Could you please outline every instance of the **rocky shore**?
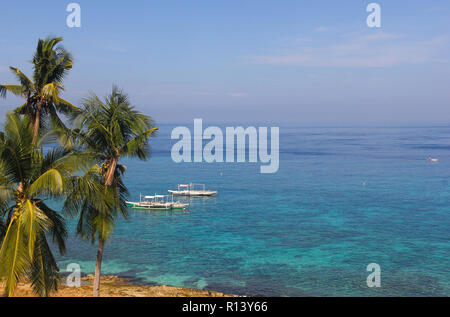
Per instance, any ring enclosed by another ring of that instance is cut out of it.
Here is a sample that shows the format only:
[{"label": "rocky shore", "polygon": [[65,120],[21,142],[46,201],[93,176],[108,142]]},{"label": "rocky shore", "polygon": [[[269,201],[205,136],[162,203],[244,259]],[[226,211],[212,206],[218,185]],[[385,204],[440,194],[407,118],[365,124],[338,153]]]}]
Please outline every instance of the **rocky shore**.
[{"label": "rocky shore", "polygon": [[[233,297],[233,295],[229,295],[218,292],[206,290],[198,290],[179,287],[163,286],[146,286],[133,284],[129,280],[115,276],[106,275],[101,277],[101,297]],[[61,284],[57,292],[52,294],[51,297],[91,297],[92,293],[93,275],[89,275],[82,278],[82,282],[80,287],[69,287]],[[15,297],[31,297],[35,296],[32,291],[31,287],[29,283],[20,283],[16,290]]]}]

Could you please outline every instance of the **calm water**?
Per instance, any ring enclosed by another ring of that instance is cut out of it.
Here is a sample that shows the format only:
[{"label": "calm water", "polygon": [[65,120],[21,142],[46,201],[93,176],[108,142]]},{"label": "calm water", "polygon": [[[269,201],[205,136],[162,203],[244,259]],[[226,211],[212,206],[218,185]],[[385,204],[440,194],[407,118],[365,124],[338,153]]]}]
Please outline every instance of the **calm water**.
[{"label": "calm water", "polygon": [[[277,296],[420,296],[450,296],[450,127],[412,128],[302,128],[285,126],[280,128],[280,168],[277,174],[259,174],[259,164],[225,164],[173,163],[170,157],[170,148],[175,141],[168,139],[173,126],[163,125],[159,137],[153,141],[153,157],[148,162],[126,161],[128,168],[126,179],[132,199],[137,200],[140,192],[147,194],[163,193],[181,183],[206,183],[208,188],[220,191],[217,198],[192,200],[187,212],[131,212],[128,222],[122,220],[117,224],[113,238],[107,243],[102,272],[134,278],[142,283],[204,288],[237,294]],[[70,240],[67,255],[58,259],[63,272],[67,263],[79,262],[84,273],[93,273],[96,249],[73,236]],[[382,288],[370,289],[366,286],[366,266],[373,262],[380,264],[382,272]],[[439,157],[439,164],[430,164],[425,159],[430,156]]]}]

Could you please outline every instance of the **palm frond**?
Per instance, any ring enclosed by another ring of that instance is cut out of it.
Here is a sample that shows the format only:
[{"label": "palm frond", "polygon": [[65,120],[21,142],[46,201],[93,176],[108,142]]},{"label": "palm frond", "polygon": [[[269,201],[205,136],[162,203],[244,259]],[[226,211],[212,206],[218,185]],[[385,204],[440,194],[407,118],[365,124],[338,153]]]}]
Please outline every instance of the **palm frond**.
[{"label": "palm frond", "polygon": [[80,114],[81,110],[77,107],[66,100],[62,99],[64,98],[59,97],[57,101],[56,100],[55,105],[58,111],[62,113],[67,115],[72,114]]},{"label": "palm frond", "polygon": [[153,128],[149,129],[138,135],[133,138],[129,141],[122,147],[120,151],[121,155],[128,156],[136,156],[140,159],[144,161],[149,153],[148,142],[148,138],[155,136],[158,130],[157,126]]},{"label": "palm frond", "polygon": [[64,39],[60,37],[52,38],[49,37],[45,39],[39,39],[38,43],[32,62],[34,67],[34,71],[33,78],[38,87],[42,87],[46,84],[54,81],[50,77],[54,75],[52,71],[56,65],[60,55],[55,47],[59,43]]},{"label": "palm frond", "polygon": [[53,102],[54,104],[59,103],[59,95],[61,90],[64,90],[64,86],[61,84],[56,82],[52,82],[47,84],[43,86],[41,93],[46,99],[47,100]]},{"label": "palm frond", "polygon": [[28,255],[30,259],[33,259],[34,245],[38,234],[43,231],[47,230],[51,223],[47,216],[38,208],[35,205],[32,201],[27,200],[19,206],[21,214],[21,224],[23,228],[23,233],[27,239],[27,246],[29,254]]},{"label": "palm frond", "polygon": [[41,175],[30,185],[29,190],[29,194],[33,197],[39,195],[46,195],[55,196],[61,194],[63,191],[63,178],[60,172],[56,169],[50,169]]},{"label": "palm frond", "polygon": [[6,98],[6,93],[9,92],[17,96],[23,96],[24,92],[24,90],[23,86],[19,85],[0,85],[0,97]]},{"label": "palm frond", "polygon": [[0,250],[0,279],[3,279],[5,283],[5,289],[8,296],[13,296],[17,284],[20,278],[24,276],[30,264],[30,260],[26,243],[26,238],[23,232],[23,227],[21,224],[21,215],[12,218],[2,243]]},{"label": "palm frond", "polygon": [[4,127],[5,131],[4,133],[5,137],[0,143],[0,160],[1,174],[8,178],[11,183],[19,183],[32,174],[35,168],[35,164],[33,162],[34,148],[32,144],[32,133],[27,118],[20,118],[16,113],[9,113]]},{"label": "palm frond", "polygon": [[28,106],[28,102],[25,103],[21,106],[20,106],[13,111],[16,113],[21,114],[25,114],[29,111]]},{"label": "palm frond", "polygon": [[74,218],[86,203],[93,205],[99,209],[106,209],[107,199],[104,195],[105,189],[101,182],[100,167],[95,163],[83,176],[72,176],[67,183],[67,197],[64,204],[63,212]]},{"label": "palm frond", "polygon": [[28,277],[31,282],[34,293],[41,297],[45,296],[45,297],[49,296],[51,292],[58,290],[59,278],[59,269],[46,239],[45,234],[40,233],[35,244],[34,257],[29,270],[27,273]]},{"label": "palm frond", "polygon": [[50,221],[50,225],[47,230],[52,238],[52,241],[58,246],[60,254],[65,254],[66,248],[65,241],[68,235],[66,224],[64,219],[59,213],[47,206],[44,202],[38,200],[34,202],[36,205],[48,219]]},{"label": "palm frond", "polygon": [[17,68],[11,67],[10,68],[11,70],[20,83],[21,85],[21,94],[27,92],[31,93],[35,91],[34,83],[23,73]]}]

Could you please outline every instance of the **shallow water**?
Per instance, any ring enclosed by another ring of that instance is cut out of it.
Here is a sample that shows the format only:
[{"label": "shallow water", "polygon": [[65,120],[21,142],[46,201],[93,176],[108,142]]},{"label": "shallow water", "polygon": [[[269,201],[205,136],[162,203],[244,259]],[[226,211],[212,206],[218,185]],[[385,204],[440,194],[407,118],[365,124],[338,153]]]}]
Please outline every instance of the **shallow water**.
[{"label": "shallow water", "polygon": [[[288,126],[280,128],[280,168],[277,174],[259,174],[259,163],[172,163],[169,148],[176,142],[168,139],[173,126],[162,125],[160,135],[153,141],[153,157],[147,162],[125,160],[128,167],[126,182],[131,194],[131,200],[139,200],[139,194],[163,193],[181,183],[206,183],[208,188],[220,191],[217,198],[191,200],[190,208],[185,212],[156,212],[130,211],[129,221],[119,221],[112,238],[106,245],[102,273],[131,277],[143,283],[211,289],[235,294],[285,296],[450,296],[450,127],[375,128],[303,128]],[[93,273],[96,249],[73,235],[69,240],[67,256],[57,258],[63,272],[67,263],[78,262],[84,273]],[[381,266],[381,288],[367,288],[367,265],[374,262]],[[432,164],[425,161],[428,156],[439,157],[439,163]]]}]

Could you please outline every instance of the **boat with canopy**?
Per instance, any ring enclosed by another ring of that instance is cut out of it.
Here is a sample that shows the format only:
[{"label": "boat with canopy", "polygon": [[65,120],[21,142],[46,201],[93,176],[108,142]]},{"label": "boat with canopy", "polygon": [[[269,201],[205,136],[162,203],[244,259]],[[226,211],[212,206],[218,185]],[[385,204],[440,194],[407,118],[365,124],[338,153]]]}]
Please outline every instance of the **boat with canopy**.
[{"label": "boat with canopy", "polygon": [[173,195],[158,195],[156,194],[152,196],[142,195],[140,194],[139,202],[126,202],[129,207],[133,209],[156,210],[184,210],[189,204],[178,202],[180,201],[174,201]]},{"label": "boat with canopy", "polygon": [[177,189],[178,190],[168,190],[169,193],[173,195],[190,196],[213,196],[217,194],[219,192],[211,190],[206,190],[205,185],[206,184],[195,184],[191,183],[189,184],[178,184]]}]

